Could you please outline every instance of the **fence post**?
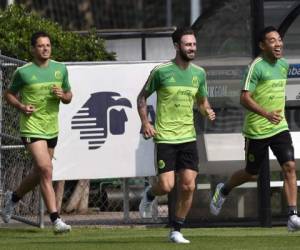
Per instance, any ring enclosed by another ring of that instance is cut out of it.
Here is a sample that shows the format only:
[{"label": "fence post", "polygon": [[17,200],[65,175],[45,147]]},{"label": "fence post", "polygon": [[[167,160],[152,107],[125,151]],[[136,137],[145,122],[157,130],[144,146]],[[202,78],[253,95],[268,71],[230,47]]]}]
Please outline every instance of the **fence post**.
[{"label": "fence post", "polygon": [[44,205],[43,198],[41,193],[41,189],[39,192],[40,197],[39,206],[39,226],[42,230],[45,227],[44,222]]},{"label": "fence post", "polygon": [[271,198],[270,177],[270,168],[269,155],[269,151],[261,163],[260,170],[260,172],[258,180],[258,210],[259,216],[258,216],[260,224],[263,227],[272,227],[271,205]]},{"label": "fence post", "polygon": [[173,189],[172,190],[168,195],[168,215],[169,225],[171,225],[172,221],[175,217],[176,204],[177,198],[177,189],[178,191],[177,182],[177,175],[175,175],[175,184]]},{"label": "fence post", "polygon": [[129,217],[129,189],[128,178],[124,178],[122,183],[123,185],[123,214],[124,222],[128,222],[130,218]]},{"label": "fence post", "polygon": [[[3,88],[2,79],[3,75],[2,74],[2,61],[0,61],[0,133],[2,138],[2,86]],[[1,186],[3,185],[2,182],[2,139],[0,139],[0,197],[2,202],[3,187]],[[1,54],[1,49],[0,51],[0,56]]]}]

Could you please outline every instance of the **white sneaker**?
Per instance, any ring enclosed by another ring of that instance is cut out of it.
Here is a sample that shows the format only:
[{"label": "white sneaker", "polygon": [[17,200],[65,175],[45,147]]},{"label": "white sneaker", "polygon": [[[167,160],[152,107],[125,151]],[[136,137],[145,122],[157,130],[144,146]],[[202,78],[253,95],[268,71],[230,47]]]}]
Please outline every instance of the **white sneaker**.
[{"label": "white sneaker", "polygon": [[182,234],[183,233],[181,233],[177,231],[171,231],[169,237],[170,241],[174,243],[179,243],[186,244],[190,243],[190,241],[184,238]]},{"label": "white sneaker", "polygon": [[67,223],[63,222],[61,218],[57,218],[53,223],[54,234],[55,233],[63,233],[70,232],[71,230],[71,226],[66,224]]},{"label": "white sneaker", "polygon": [[222,206],[226,199],[222,194],[220,191],[221,189],[224,185],[223,183],[219,183],[216,187],[215,193],[214,194],[210,203],[210,212],[214,215],[218,215],[220,213]]},{"label": "white sneaker", "polygon": [[18,203],[13,202],[12,199],[12,193],[11,191],[7,191],[5,194],[4,199],[4,206],[2,210],[2,218],[5,223],[9,223],[10,220],[13,212],[17,204]]},{"label": "white sneaker", "polygon": [[143,195],[143,196],[139,205],[139,212],[141,217],[144,218],[152,218],[152,208],[154,200],[153,201],[149,201],[147,197],[147,192],[151,187],[150,185],[144,190]]},{"label": "white sneaker", "polygon": [[292,232],[295,231],[300,230],[300,218],[296,215],[291,215],[293,216],[289,216],[288,222],[287,225],[288,231]]}]

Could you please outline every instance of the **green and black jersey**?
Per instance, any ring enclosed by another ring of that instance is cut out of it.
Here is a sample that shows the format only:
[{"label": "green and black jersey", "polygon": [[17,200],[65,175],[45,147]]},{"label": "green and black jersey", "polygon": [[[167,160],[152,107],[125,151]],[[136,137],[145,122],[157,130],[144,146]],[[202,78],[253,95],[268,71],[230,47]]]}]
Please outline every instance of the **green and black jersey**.
[{"label": "green and black jersey", "polygon": [[61,63],[51,60],[49,60],[48,67],[43,68],[33,63],[29,63],[17,69],[14,74],[9,90],[14,93],[19,93],[21,103],[28,105],[29,103],[35,107],[36,111],[29,115],[22,113],[20,119],[20,134],[24,137],[33,137],[49,139],[56,137],[58,134],[58,113],[60,100],[52,92],[52,86],[60,87],[65,91],[69,91],[70,87],[68,79],[68,73],[65,65]]},{"label": "green and black jersey", "polygon": [[255,139],[261,139],[270,137],[288,129],[288,125],[285,116],[285,89],[287,80],[288,64],[284,59],[279,59],[274,63],[270,63],[261,57],[257,57],[249,66],[243,80],[243,90],[250,91],[253,99],[257,104],[269,112],[274,111],[281,110],[281,115],[284,117],[280,123],[276,125],[271,123],[265,118],[247,109],[243,128],[243,135],[248,138]]},{"label": "green and black jersey", "polygon": [[154,139],[156,143],[164,143],[175,144],[188,142],[196,140],[196,134],[194,126],[193,108],[196,98],[207,97],[207,92],[206,75],[204,69],[193,64],[190,64],[187,69],[183,70],[178,67],[175,62],[171,61],[154,67],[146,83],[146,90],[149,95],[156,91],[157,93],[157,102],[155,128],[157,133]]}]

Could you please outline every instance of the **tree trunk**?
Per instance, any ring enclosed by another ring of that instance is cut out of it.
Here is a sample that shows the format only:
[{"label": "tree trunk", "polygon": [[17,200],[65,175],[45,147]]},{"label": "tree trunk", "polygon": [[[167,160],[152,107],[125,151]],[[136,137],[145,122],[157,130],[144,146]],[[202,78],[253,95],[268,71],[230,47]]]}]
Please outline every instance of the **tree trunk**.
[{"label": "tree trunk", "polygon": [[62,202],[64,194],[64,189],[65,181],[58,181],[54,182],[54,188],[56,199],[56,205],[58,213],[62,212],[61,211]]},{"label": "tree trunk", "polygon": [[73,212],[87,211],[88,207],[89,186],[89,180],[79,180],[73,192],[66,205],[65,211],[68,213]]},{"label": "tree trunk", "polygon": [[88,181],[85,186],[83,191],[82,192],[82,197],[79,203],[78,208],[78,212],[83,214],[87,212],[88,212],[88,206],[89,196],[90,182]]}]

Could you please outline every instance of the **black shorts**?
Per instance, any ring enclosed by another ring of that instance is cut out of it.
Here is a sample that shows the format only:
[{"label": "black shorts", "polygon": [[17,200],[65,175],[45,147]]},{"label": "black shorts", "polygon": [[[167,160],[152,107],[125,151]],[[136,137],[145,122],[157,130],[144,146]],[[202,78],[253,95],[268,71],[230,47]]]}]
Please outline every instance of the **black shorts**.
[{"label": "black shorts", "polygon": [[49,139],[40,138],[28,137],[21,137],[21,139],[25,146],[32,143],[37,142],[35,141],[45,140],[47,143],[48,148],[55,148],[57,144],[58,137],[56,137]]},{"label": "black shorts", "polygon": [[276,157],[281,167],[285,163],[289,161],[294,161],[294,149],[289,131],[284,131],[280,133],[273,136],[269,138],[261,139],[253,139],[245,138],[245,151],[246,167],[246,171],[251,174],[258,175],[261,163],[269,159],[265,159],[268,155],[268,148],[270,147],[273,153]]},{"label": "black shorts", "polygon": [[198,172],[198,165],[199,161],[196,140],[191,142],[184,143],[178,144],[170,144],[160,143],[156,144],[156,165],[158,173],[159,174],[171,171],[177,171],[177,172],[181,169],[191,169]]}]

